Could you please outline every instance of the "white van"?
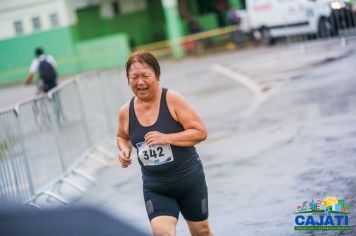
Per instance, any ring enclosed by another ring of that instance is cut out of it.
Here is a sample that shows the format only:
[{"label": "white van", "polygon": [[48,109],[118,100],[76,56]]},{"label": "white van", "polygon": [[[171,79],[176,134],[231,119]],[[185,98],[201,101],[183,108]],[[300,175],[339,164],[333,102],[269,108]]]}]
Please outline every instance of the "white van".
[{"label": "white van", "polygon": [[287,36],[298,35],[317,34],[322,37],[330,36],[336,33],[335,32],[337,23],[333,22],[332,17],[333,12],[338,11],[344,11],[349,6],[347,2],[343,0],[246,0],[247,16],[248,25],[255,38],[262,41],[267,44],[272,43],[274,38]]}]

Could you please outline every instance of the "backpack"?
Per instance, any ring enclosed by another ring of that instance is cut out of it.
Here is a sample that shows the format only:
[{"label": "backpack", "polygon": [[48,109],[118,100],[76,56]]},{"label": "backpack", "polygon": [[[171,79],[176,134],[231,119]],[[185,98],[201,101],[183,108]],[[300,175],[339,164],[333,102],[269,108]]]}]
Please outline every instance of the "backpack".
[{"label": "backpack", "polygon": [[38,70],[40,78],[41,79],[43,80],[44,84],[51,85],[56,83],[57,75],[55,70],[53,66],[45,59],[41,61],[40,61]]}]

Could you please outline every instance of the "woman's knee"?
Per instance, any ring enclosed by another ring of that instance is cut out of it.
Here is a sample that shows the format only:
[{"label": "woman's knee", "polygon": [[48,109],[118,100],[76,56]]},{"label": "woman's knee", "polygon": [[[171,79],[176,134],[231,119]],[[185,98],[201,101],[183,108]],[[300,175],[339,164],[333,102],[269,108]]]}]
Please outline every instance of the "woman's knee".
[{"label": "woman's knee", "polygon": [[190,232],[192,233],[192,236],[213,236],[213,235],[209,227],[203,227],[198,229],[197,228],[194,232]]},{"label": "woman's knee", "polygon": [[213,234],[211,230],[210,225],[207,219],[206,221],[198,222],[187,221],[190,231],[192,236],[213,236]]},{"label": "woman's knee", "polygon": [[152,218],[151,225],[153,233],[154,236],[175,236],[176,232],[176,227],[177,219],[173,218],[175,217],[165,216],[161,216],[153,219]]},{"label": "woman's knee", "polygon": [[155,236],[175,236],[175,227],[171,228],[173,227],[161,226],[156,226],[158,227],[154,227],[152,228],[153,234]]}]

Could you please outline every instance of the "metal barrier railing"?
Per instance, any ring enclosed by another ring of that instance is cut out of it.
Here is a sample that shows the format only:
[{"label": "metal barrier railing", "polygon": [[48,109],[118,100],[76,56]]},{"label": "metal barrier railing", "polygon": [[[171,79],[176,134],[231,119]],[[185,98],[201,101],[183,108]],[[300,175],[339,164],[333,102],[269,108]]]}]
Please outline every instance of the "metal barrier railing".
[{"label": "metal barrier railing", "polygon": [[23,151],[26,155],[29,161],[29,170],[31,174],[31,179],[34,189],[37,189],[51,178],[53,178],[61,173],[65,166],[61,162],[60,153],[60,149],[53,132],[54,130],[52,123],[53,123],[53,116],[50,111],[52,103],[47,96],[42,96],[35,99],[27,101],[18,105],[16,109],[18,112],[18,118],[21,129],[22,142],[24,147]]},{"label": "metal barrier railing", "polygon": [[67,80],[46,94],[20,103],[14,107],[0,112],[0,198],[7,201],[24,202],[36,195],[46,185],[66,172],[90,146],[108,136],[114,137],[118,107],[123,103],[119,93],[119,77],[96,73],[90,76],[80,77]]},{"label": "metal barrier railing", "polygon": [[22,141],[21,126],[18,118],[18,114],[14,108],[0,112],[0,129],[1,127],[0,137],[0,198],[6,200],[23,201],[32,195],[34,192],[33,184],[30,177],[31,176],[28,161],[28,157],[26,152],[24,152],[24,146]]}]

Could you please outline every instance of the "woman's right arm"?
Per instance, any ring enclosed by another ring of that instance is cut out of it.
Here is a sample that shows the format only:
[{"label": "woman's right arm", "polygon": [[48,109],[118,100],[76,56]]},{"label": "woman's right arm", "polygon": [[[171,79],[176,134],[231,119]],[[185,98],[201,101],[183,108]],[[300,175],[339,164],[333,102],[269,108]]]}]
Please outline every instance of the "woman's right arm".
[{"label": "woman's right arm", "polygon": [[129,103],[127,103],[121,107],[119,113],[118,121],[117,140],[117,145],[120,151],[119,156],[119,160],[123,168],[124,168],[128,167],[131,163],[132,161],[130,157],[132,146],[129,139],[128,127],[128,123]]}]

